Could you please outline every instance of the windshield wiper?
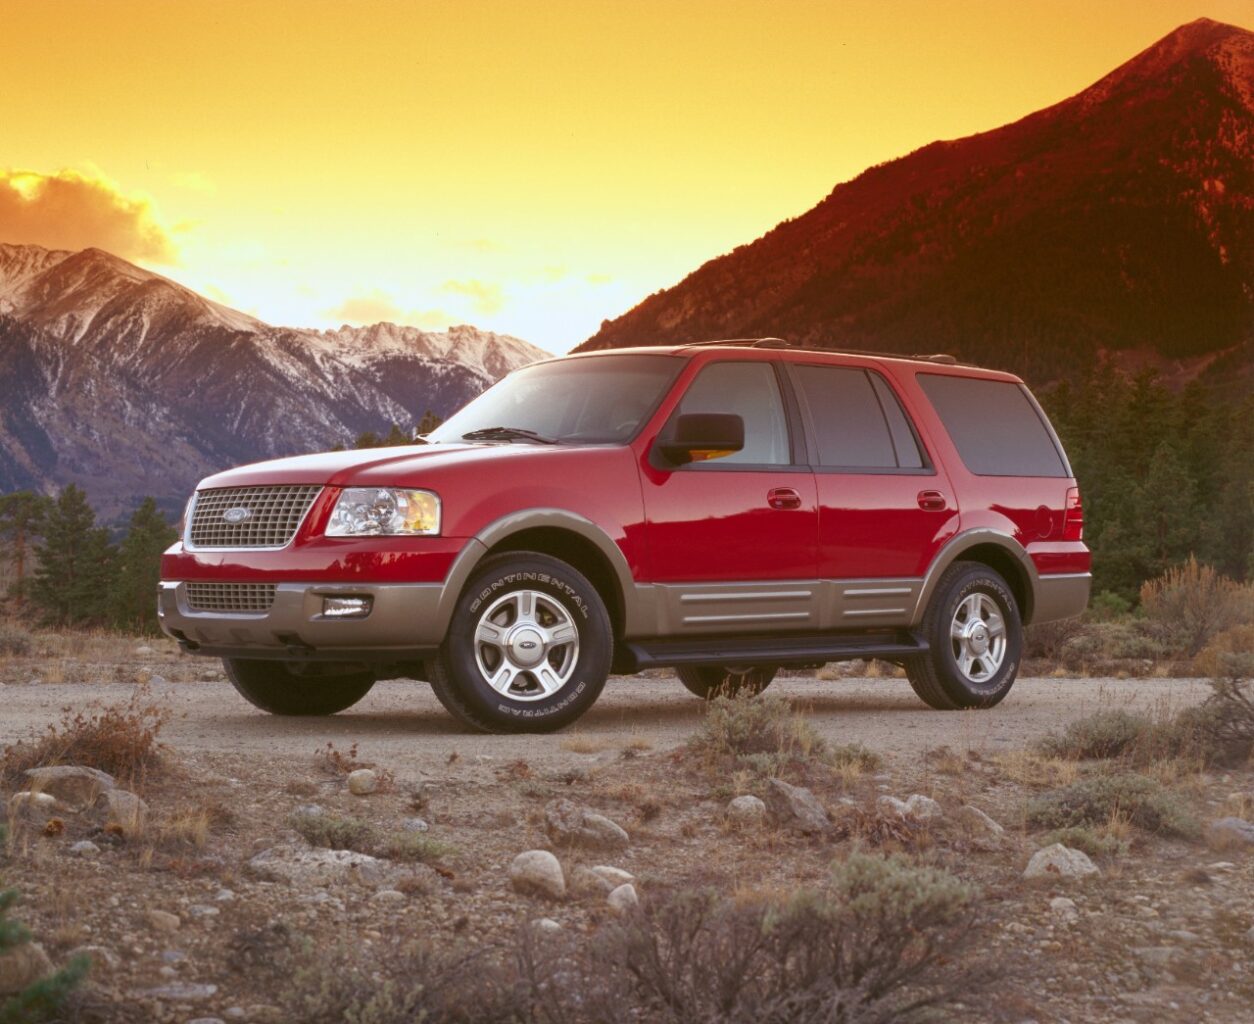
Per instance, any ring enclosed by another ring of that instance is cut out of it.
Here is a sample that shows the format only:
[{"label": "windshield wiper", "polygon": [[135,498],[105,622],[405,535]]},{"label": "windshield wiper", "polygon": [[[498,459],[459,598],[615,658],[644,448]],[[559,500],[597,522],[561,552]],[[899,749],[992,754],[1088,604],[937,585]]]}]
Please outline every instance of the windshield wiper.
[{"label": "windshield wiper", "polygon": [[509,441],[520,440],[543,444],[557,444],[556,440],[528,429],[505,426],[494,426],[473,430],[462,435],[462,440],[477,441]]}]

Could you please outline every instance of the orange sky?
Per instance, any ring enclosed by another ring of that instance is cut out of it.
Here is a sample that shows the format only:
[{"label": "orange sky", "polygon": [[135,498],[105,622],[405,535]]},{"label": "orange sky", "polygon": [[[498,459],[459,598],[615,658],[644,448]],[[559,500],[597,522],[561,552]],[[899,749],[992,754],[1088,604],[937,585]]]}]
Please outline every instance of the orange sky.
[{"label": "orange sky", "polygon": [[838,182],[926,143],[998,126],[1078,91],[1173,28],[1200,15],[1249,26],[1254,20],[1252,0],[983,0],[843,2],[716,0],[372,3],[368,0],[38,3],[0,0],[0,241],[37,241],[71,248],[97,243],[273,323],[319,326],[392,319],[434,328],[467,321],[563,351],[654,290],[817,202]]}]

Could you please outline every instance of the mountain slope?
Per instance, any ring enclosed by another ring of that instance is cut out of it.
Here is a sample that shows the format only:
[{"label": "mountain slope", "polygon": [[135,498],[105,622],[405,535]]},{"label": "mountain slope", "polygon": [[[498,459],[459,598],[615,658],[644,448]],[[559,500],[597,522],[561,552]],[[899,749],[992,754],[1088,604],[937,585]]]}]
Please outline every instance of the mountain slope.
[{"label": "mountain slope", "polygon": [[0,492],[29,487],[46,491],[73,481],[84,487],[107,515],[119,514],[140,495],[153,494],[170,510],[179,507],[197,478],[230,465],[325,447],[394,422],[410,427],[428,410],[446,416],[506,372],[547,355],[519,340],[461,325],[441,334],[388,324],[323,332],[273,327],[100,250],[61,253],[34,246],[0,245],[0,442]]},{"label": "mountain slope", "polygon": [[967,358],[1038,374],[1090,359],[1097,350],[1147,350],[1159,357],[1195,358],[1247,346],[1254,337],[1254,33],[1204,19],[1182,27],[1075,97],[1000,129],[952,142],[937,142],[838,186],[817,206],[748,245],[707,263],[673,288],[657,293],[601,329],[582,350],[775,333],[808,345],[956,352]]}]

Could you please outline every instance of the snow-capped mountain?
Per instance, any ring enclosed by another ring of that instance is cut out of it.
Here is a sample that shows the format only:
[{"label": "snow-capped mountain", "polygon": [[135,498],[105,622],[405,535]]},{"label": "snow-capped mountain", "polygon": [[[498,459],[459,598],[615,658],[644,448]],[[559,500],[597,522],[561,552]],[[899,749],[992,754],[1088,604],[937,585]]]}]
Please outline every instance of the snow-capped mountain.
[{"label": "snow-capped mountain", "polygon": [[328,331],[273,327],[96,248],[70,253],[28,245],[0,246],[0,493],[26,487],[49,492],[72,481],[84,487],[106,517],[122,513],[142,495],[155,495],[169,511],[178,508],[199,477],[230,465],[344,444],[363,431],[413,426],[429,410],[445,417],[508,371],[548,356],[545,352],[518,339],[462,326],[435,333],[387,323]]}]

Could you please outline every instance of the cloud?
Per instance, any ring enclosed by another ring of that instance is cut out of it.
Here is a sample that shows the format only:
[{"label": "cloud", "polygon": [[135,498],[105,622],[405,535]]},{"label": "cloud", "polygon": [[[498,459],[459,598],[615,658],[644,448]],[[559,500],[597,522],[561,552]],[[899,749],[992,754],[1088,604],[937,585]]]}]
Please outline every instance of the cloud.
[{"label": "cloud", "polygon": [[123,258],[169,265],[177,262],[176,248],[164,228],[158,224],[149,200],[123,195],[114,184],[100,176],[92,176],[66,169],[50,175],[30,171],[0,169],[0,241],[38,244],[48,248],[77,250],[90,247],[103,249]]},{"label": "cloud", "polygon": [[498,313],[505,306],[504,292],[500,285],[471,279],[466,281],[448,280],[441,287],[442,292],[464,295],[472,299],[472,304],[475,311],[487,315]]},{"label": "cloud", "polygon": [[376,289],[362,295],[348,297],[339,305],[322,313],[328,320],[361,326],[384,322],[409,325],[424,328],[444,328],[457,319],[440,309],[420,310],[403,310],[390,294]]}]

